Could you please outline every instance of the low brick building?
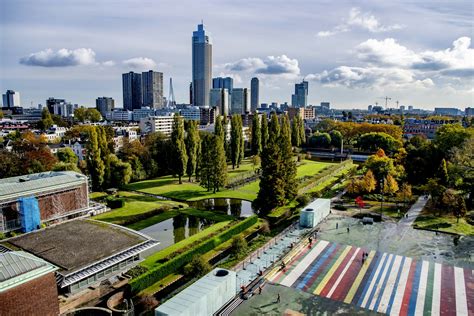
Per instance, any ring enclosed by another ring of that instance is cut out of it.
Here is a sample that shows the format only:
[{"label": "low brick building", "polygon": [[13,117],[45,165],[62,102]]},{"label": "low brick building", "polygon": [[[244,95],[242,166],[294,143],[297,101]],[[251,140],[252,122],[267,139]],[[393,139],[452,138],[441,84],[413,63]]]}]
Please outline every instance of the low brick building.
[{"label": "low brick building", "polygon": [[15,177],[0,179],[0,232],[5,232],[20,229],[24,232],[28,232],[37,229],[41,223],[60,219],[69,218],[87,213],[89,209],[88,188],[88,180],[86,176],[72,171],[62,171],[60,172],[47,172]]},{"label": "low brick building", "polygon": [[0,315],[43,315],[47,316],[52,315],[57,316],[59,313],[58,292],[54,273],[57,269],[55,266],[43,260],[25,252],[20,251],[16,252],[12,251],[0,254]]}]

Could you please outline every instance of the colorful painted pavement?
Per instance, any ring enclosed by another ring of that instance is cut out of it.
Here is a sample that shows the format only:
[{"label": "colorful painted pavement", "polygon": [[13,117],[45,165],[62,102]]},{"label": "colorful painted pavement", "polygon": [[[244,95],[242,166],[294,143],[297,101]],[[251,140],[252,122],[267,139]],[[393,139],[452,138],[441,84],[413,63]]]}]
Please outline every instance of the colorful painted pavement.
[{"label": "colorful painted pavement", "polygon": [[[474,270],[450,266],[397,255],[368,250],[361,248],[333,243],[318,239],[309,249],[308,244],[300,245],[285,259],[286,267],[282,272],[276,269],[268,274],[269,281],[346,303],[352,304],[378,312],[393,315],[474,315]],[[362,256],[365,251],[369,256],[362,263]]]}]

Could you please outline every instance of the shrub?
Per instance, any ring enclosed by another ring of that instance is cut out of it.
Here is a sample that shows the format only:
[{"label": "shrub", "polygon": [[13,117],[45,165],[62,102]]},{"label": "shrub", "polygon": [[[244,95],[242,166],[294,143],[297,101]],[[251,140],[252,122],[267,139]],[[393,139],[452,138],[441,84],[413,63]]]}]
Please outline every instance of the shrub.
[{"label": "shrub", "polygon": [[149,270],[145,267],[137,265],[129,270],[124,274],[126,274],[133,278],[137,277],[142,274],[146,273]]},{"label": "shrub", "polygon": [[236,235],[232,240],[231,251],[234,256],[237,257],[241,254],[246,252],[247,250],[248,245],[246,240],[240,235]]},{"label": "shrub", "polygon": [[260,230],[261,233],[265,235],[270,233],[271,232],[269,224],[267,220],[263,220]]},{"label": "shrub", "polygon": [[347,207],[341,204],[337,204],[333,206],[334,209],[343,211],[347,210]]},{"label": "shrub", "polygon": [[306,206],[311,200],[311,198],[306,194],[304,194],[297,197],[296,200],[299,206]]},{"label": "shrub", "polygon": [[192,277],[200,277],[206,274],[211,270],[211,266],[208,261],[207,261],[200,255],[201,256],[196,256],[192,259],[190,263],[185,266],[184,271],[185,275]]},{"label": "shrub", "polygon": [[124,207],[125,203],[124,199],[120,198],[117,198],[110,196],[106,198],[107,206],[112,209],[114,209]]}]

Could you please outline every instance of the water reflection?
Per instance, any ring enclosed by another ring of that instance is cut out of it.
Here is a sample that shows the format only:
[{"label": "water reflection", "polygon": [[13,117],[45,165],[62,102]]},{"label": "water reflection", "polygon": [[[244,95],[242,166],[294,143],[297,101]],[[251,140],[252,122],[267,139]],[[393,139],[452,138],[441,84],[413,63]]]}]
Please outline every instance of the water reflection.
[{"label": "water reflection", "polygon": [[195,208],[223,212],[229,215],[237,217],[248,217],[255,214],[250,201],[243,200],[239,199],[223,198],[215,198],[213,199],[206,199],[197,201],[189,202],[190,206]]}]

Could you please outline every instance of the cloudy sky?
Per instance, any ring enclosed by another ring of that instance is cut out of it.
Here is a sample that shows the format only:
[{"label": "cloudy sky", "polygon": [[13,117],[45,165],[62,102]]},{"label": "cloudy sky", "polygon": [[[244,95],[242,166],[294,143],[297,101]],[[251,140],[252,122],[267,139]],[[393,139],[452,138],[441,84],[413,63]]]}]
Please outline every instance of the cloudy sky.
[{"label": "cloudy sky", "polygon": [[191,78],[191,33],[202,19],[213,40],[213,76],[231,75],[236,87],[250,87],[250,77],[257,76],[261,81],[261,102],[290,102],[295,83],[305,78],[309,81],[309,102],[314,105],[326,100],[338,108],[365,107],[376,102],[385,103],[382,97],[389,96],[393,107],[397,99],[402,104],[425,108],[440,106],[456,106],[461,108],[474,105],[474,24],[473,1],[299,1],[271,0],[247,1],[89,0],[0,0],[0,92],[11,89],[21,92],[22,106],[37,105],[53,95],[86,106],[93,106],[97,96],[113,96],[118,106],[122,105],[121,72],[157,69],[165,74],[165,96],[168,96],[168,80],[172,77],[177,102],[187,102],[189,82]]}]

